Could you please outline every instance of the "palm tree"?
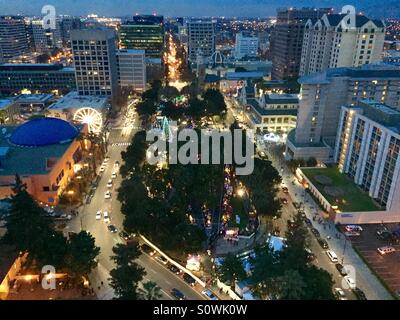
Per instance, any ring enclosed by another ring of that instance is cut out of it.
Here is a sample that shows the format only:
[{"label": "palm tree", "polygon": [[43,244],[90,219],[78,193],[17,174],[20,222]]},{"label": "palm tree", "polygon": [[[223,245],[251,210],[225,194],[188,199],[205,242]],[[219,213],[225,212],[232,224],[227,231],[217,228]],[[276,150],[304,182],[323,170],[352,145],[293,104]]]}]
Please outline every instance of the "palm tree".
[{"label": "palm tree", "polygon": [[161,298],[162,298],[161,288],[157,286],[156,282],[148,281],[143,284],[143,289],[140,290],[145,300],[157,300]]}]

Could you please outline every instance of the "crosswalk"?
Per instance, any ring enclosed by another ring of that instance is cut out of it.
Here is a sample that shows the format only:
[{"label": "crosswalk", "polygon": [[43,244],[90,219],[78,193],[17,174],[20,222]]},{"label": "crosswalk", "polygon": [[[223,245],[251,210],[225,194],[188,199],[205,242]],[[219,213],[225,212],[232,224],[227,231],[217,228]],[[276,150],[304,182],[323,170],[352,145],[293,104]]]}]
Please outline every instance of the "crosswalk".
[{"label": "crosswalk", "polygon": [[110,146],[116,147],[120,147],[132,145],[131,144],[130,142],[115,142],[110,144],[112,145]]}]

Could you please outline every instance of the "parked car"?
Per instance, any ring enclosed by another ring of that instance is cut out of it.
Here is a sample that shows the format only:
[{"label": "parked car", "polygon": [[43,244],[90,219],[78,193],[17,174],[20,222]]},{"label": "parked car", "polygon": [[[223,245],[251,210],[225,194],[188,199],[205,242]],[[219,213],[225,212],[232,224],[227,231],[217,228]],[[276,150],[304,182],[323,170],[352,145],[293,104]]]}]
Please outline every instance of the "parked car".
[{"label": "parked car", "polygon": [[365,293],[360,289],[356,287],[352,291],[355,295],[358,300],[367,300]]},{"label": "parked car", "polygon": [[142,246],[141,244],[141,250],[146,253],[150,255],[150,256],[154,256],[156,252],[156,250],[155,250],[148,245],[147,244],[143,244]]},{"label": "parked car", "polygon": [[103,165],[102,165],[99,170],[100,173],[103,173],[105,171],[106,167]]},{"label": "parked car", "polygon": [[107,226],[108,230],[112,233],[117,233],[118,229],[113,225],[111,224]]},{"label": "parked car", "polygon": [[289,192],[287,187],[282,187],[281,190],[282,188],[282,192],[287,193]]},{"label": "parked car", "polygon": [[168,264],[168,261],[164,256],[160,255],[155,258],[160,262],[165,265]]},{"label": "parked car", "polygon": [[336,268],[342,276],[346,276],[347,274],[347,272],[343,265],[339,263],[336,263],[335,266]]},{"label": "parked car", "polygon": [[358,232],[362,232],[363,230],[361,226],[357,225],[346,225],[345,228],[346,231],[351,232],[355,231]]},{"label": "parked car", "polygon": [[204,290],[202,292],[203,296],[204,295],[210,299],[211,300],[218,300],[218,298],[208,289]]},{"label": "parked car", "polygon": [[96,212],[96,220],[101,220],[102,216],[102,214],[101,210],[100,210]]},{"label": "parked car", "polygon": [[181,270],[174,265],[171,264],[169,267],[169,270],[174,273],[179,275],[181,272]]},{"label": "parked car", "polygon": [[298,226],[295,222],[294,220],[287,220],[287,225],[289,229],[296,229]]},{"label": "parked car", "polygon": [[331,250],[327,250],[326,253],[329,258],[332,261],[330,262],[336,263],[338,262],[338,258],[335,252]]},{"label": "parked car", "polygon": [[326,240],[319,238],[318,241],[319,245],[324,249],[329,249],[329,246]]},{"label": "parked car", "polygon": [[268,158],[268,157],[264,151],[260,151],[259,153],[258,151],[259,158],[265,160],[263,159],[267,160]]},{"label": "parked car", "polygon": [[110,199],[111,197],[111,192],[109,191],[108,190],[105,194],[104,198],[106,199]]},{"label": "parked car", "polygon": [[175,288],[173,288],[170,293],[171,293],[172,296],[179,300],[186,300],[186,296],[179,290]]},{"label": "parked car", "polygon": [[386,241],[391,239],[392,238],[392,234],[389,230],[385,229],[380,229],[376,231],[376,235],[378,239]]},{"label": "parked car", "polygon": [[361,234],[360,232],[356,231],[346,231],[344,232],[345,236],[351,237],[354,236],[360,236]]},{"label": "parked car", "polygon": [[311,228],[311,231],[316,237],[320,237],[320,235],[319,231],[315,228]]},{"label": "parked car", "polygon": [[345,292],[344,293],[343,289],[339,288],[335,288],[334,290],[334,294],[337,300],[347,300],[347,298]]},{"label": "parked car", "polygon": [[288,200],[285,198],[280,198],[281,203],[286,204],[288,204]]},{"label": "parked car", "polygon": [[378,253],[382,254],[380,255],[385,255],[390,254],[395,252],[397,250],[393,247],[389,246],[383,246],[385,247],[381,247],[377,248]]},{"label": "parked car", "polygon": [[184,273],[183,278],[184,281],[192,286],[194,286],[196,284],[196,280],[193,277],[186,273]]},{"label": "parked car", "polygon": [[117,173],[116,172],[112,172],[111,177],[113,179],[115,179],[117,177]]},{"label": "parked car", "polygon": [[352,278],[348,275],[344,277],[344,279],[348,285],[350,289],[354,289],[356,288],[356,284],[353,278]]}]

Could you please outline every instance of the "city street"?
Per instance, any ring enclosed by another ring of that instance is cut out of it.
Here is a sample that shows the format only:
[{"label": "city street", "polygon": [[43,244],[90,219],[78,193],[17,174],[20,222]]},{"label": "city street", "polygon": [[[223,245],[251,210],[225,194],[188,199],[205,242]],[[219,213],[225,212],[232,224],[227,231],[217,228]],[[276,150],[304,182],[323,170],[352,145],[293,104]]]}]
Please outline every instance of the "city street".
[{"label": "city street", "polygon": [[[314,221],[312,226],[320,232],[322,238],[328,241],[330,249],[334,251],[338,256],[343,265],[349,265],[354,267],[356,273],[355,276],[356,285],[364,292],[369,300],[392,300],[392,296],[387,291],[369,269],[353,249],[349,240],[345,239],[342,234],[339,240],[336,237],[337,231],[332,223],[325,226]],[[307,217],[311,220],[314,214],[319,206],[313,200],[304,190],[304,189],[297,181],[293,184],[294,177],[287,166],[283,158],[283,154],[279,154],[276,145],[271,145],[263,149],[268,155],[273,164],[281,173],[284,185],[288,188],[291,199],[287,200],[304,203],[304,210]],[[315,237],[311,233],[312,247],[310,248],[317,257],[316,264],[325,269],[332,274],[335,282],[335,287],[342,287],[341,284],[342,277],[340,276],[333,263],[331,263],[325,252],[319,245]],[[285,206],[291,206],[295,212],[293,205],[289,203]],[[282,220],[287,211],[283,210]]]},{"label": "city street", "polygon": [[[101,252],[98,258],[98,266],[91,274],[90,279],[93,287],[99,299],[113,299],[113,290],[108,286],[109,272],[114,268],[114,264],[110,258],[113,246],[124,241],[120,238],[118,234],[122,229],[123,221],[123,216],[120,211],[120,204],[117,200],[117,191],[121,181],[121,177],[117,174],[117,178],[113,180],[113,186],[111,189],[107,188],[107,183],[113,173],[115,160],[121,162],[121,151],[126,149],[125,143],[129,143],[136,130],[129,130],[129,135],[125,129],[116,129],[110,131],[108,154],[109,159],[105,171],[100,174],[101,178],[91,203],[80,208],[80,215],[71,222],[68,231],[80,231],[81,228],[91,233],[96,238],[96,245],[101,248]],[[174,299],[170,294],[171,289],[176,288],[183,292],[188,299],[205,299],[202,295],[187,284],[180,278],[171,272],[163,265],[147,254],[143,253],[138,260],[139,264],[144,267],[147,273],[145,277],[144,281],[150,280],[156,283],[162,289],[163,295],[163,299]],[[107,228],[107,224],[103,220],[96,220],[95,215],[98,210],[109,212],[111,223],[117,227],[118,233],[111,233]],[[111,199],[105,199],[104,196],[107,190],[111,190]],[[137,128],[137,120],[133,125]]]}]

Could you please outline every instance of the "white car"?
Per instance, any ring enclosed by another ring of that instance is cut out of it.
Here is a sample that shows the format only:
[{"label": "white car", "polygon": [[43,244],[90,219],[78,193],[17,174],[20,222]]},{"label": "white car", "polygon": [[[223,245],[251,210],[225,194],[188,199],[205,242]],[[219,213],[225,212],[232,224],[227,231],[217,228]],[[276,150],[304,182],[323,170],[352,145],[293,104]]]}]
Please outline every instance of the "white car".
[{"label": "white car", "polygon": [[111,199],[111,192],[109,191],[108,190],[105,194],[104,198],[107,199]]},{"label": "white car", "polygon": [[344,291],[340,288],[335,288],[334,291],[334,293],[337,299],[340,300],[347,300],[347,298]]},{"label": "white car", "polygon": [[109,179],[107,183],[107,188],[112,188],[113,184],[112,179]]},{"label": "white car", "polygon": [[103,161],[105,163],[107,163],[109,161],[109,157],[105,157]]},{"label": "white car", "polygon": [[332,261],[330,262],[337,263],[338,263],[338,258],[334,251],[330,250],[327,250],[326,253],[329,258]]},{"label": "white car", "polygon": [[346,225],[345,228],[346,231],[351,232],[362,232],[363,230],[361,226],[357,225]]},{"label": "white car", "polygon": [[102,212],[100,210],[96,212],[96,220],[101,220],[102,216]]},{"label": "white car", "polygon": [[101,173],[105,171],[105,167],[106,166],[102,165],[99,170],[100,172]]},{"label": "white car", "polygon": [[117,173],[116,172],[112,172],[111,177],[113,179],[115,179],[117,177]]},{"label": "white car", "polygon": [[110,218],[108,213],[109,212],[105,211],[104,210],[103,217],[105,223],[109,223],[110,222]]},{"label": "white car", "polygon": [[347,275],[347,276],[344,277],[344,279],[349,287],[350,289],[354,289],[356,288],[356,284],[354,280],[354,279]]}]

